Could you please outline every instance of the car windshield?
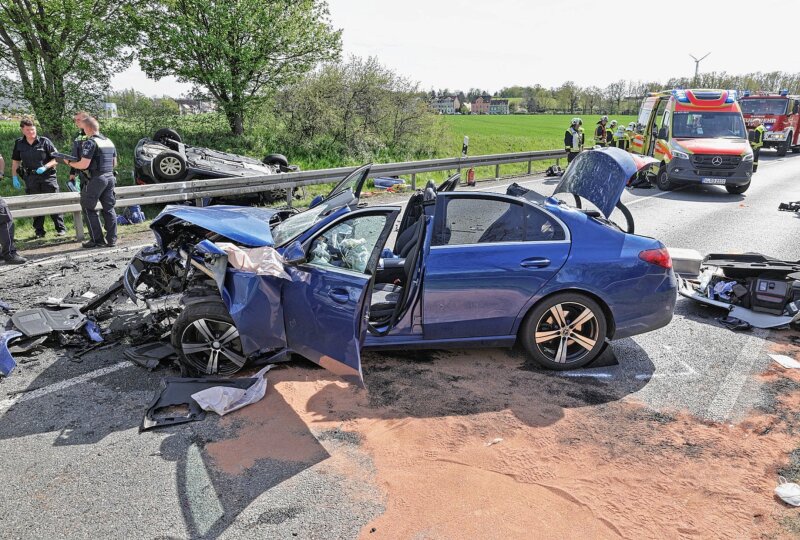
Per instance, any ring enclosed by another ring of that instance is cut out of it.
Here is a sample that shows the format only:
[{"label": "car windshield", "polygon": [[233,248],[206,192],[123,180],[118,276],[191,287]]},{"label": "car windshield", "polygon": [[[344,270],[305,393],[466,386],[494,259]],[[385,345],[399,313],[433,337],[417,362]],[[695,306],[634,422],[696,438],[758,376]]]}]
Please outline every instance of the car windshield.
[{"label": "car windshield", "polygon": [[783,98],[773,98],[771,99],[741,99],[740,104],[743,114],[760,115],[781,115],[786,114],[788,100]]},{"label": "car windshield", "polygon": [[746,138],[745,126],[741,114],[730,112],[674,112],[673,117],[672,135],[676,138]]},{"label": "car windshield", "polygon": [[337,210],[328,204],[322,203],[320,205],[303,212],[294,215],[281,222],[272,229],[272,234],[275,246],[282,246],[308,229],[332,210]]}]

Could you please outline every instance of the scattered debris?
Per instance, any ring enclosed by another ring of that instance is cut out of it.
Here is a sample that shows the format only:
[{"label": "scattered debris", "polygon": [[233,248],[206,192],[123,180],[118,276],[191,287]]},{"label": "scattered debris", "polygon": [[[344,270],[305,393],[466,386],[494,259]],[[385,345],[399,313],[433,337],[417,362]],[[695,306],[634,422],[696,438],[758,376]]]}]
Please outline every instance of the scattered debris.
[{"label": "scattered debris", "polygon": [[800,506],[800,485],[789,482],[783,476],[779,476],[779,484],[774,490],[776,495],[785,502],[793,506]]},{"label": "scattered debris", "polygon": [[193,378],[167,377],[162,382],[161,388],[156,395],[154,400],[146,412],[140,427],[140,431],[166,426],[202,420],[207,414],[191,396],[196,393],[209,388],[220,386],[238,388],[245,390],[256,383],[259,379],[251,378],[227,379],[223,378]]},{"label": "scattered debris", "polygon": [[488,447],[497,444],[503,441],[503,438],[500,438],[498,437],[484,444]]},{"label": "scattered debris", "polygon": [[124,353],[125,357],[139,365],[151,371],[159,366],[163,360],[176,357],[176,350],[169,344],[161,342],[154,342],[128,348]]},{"label": "scattered debris", "polygon": [[51,311],[40,308],[31,309],[17,312],[11,316],[11,321],[15,327],[28,337],[38,336],[48,334],[54,331],[61,332],[79,330],[86,322],[86,316],[81,313],[78,308],[72,307],[63,309],[59,311]]},{"label": "scattered debris", "polygon": [[49,336],[46,335],[20,339],[15,339],[13,345],[9,346],[9,352],[13,354],[19,354],[29,352],[45,342]]},{"label": "scattered debris", "polygon": [[0,334],[0,375],[6,377],[13,371],[17,364],[16,363],[8,349],[8,342],[23,335],[20,332],[12,330],[8,330]]},{"label": "scattered debris", "polygon": [[748,331],[752,329],[752,325],[751,324],[731,316],[725,316],[717,318],[718,322],[729,329],[735,331]]},{"label": "scattered debris", "polygon": [[797,361],[785,355],[781,355],[769,354],[770,358],[771,358],[785,368],[792,369],[800,369],[800,362]]},{"label": "scattered debris", "polygon": [[253,385],[245,389],[222,386],[215,386],[196,393],[191,396],[200,406],[204,411],[213,411],[222,416],[256,402],[262,399],[266,393],[267,381],[265,374],[275,365],[269,364],[252,377],[257,380]]}]

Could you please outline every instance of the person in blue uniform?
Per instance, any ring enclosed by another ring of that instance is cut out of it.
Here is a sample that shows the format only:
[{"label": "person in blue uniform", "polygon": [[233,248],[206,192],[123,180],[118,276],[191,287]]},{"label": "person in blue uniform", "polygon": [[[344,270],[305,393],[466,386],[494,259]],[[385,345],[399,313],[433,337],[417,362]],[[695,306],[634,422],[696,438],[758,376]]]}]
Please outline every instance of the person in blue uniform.
[{"label": "person in blue uniform", "polygon": [[[100,124],[94,117],[87,117],[81,123],[87,139],[81,143],[80,160],[75,162],[65,161],[65,164],[77,170],[86,171],[89,178],[87,184],[81,191],[80,199],[86,218],[90,239],[82,245],[85,249],[109,246],[115,246],[117,241],[117,223],[115,209],[115,178],[113,172],[117,162],[117,153],[112,141],[100,133]],[[98,201],[102,208],[103,223],[105,227],[105,237],[96,208]]]}]

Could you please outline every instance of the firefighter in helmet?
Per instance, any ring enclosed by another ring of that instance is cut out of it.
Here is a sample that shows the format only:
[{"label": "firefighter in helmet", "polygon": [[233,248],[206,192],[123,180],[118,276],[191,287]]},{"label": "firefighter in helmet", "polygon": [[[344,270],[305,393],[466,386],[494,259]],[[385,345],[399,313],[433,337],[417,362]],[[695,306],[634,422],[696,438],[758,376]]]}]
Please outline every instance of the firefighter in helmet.
[{"label": "firefighter in helmet", "polygon": [[565,132],[564,140],[565,150],[567,153],[567,160],[568,164],[572,162],[577,155],[583,150],[583,135],[581,127],[582,123],[580,118],[573,118],[569,127]]},{"label": "firefighter in helmet", "polygon": [[594,141],[596,146],[605,147],[607,146],[607,137],[606,126],[608,123],[608,117],[603,115],[597,123],[594,134]]},{"label": "firefighter in helmet", "polygon": [[753,153],[753,173],[757,172],[760,151],[764,143],[764,139],[765,129],[760,119],[754,119],[754,129],[749,132],[749,137],[750,143]]}]

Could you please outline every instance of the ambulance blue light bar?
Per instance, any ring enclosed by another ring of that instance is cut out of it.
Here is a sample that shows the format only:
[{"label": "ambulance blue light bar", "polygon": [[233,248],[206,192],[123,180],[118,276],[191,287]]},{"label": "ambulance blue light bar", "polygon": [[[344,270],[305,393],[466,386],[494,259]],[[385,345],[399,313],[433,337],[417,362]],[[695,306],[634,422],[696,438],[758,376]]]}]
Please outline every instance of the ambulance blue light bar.
[{"label": "ambulance blue light bar", "polygon": [[673,97],[679,102],[684,103],[689,103],[690,101],[687,95],[686,94],[685,90],[681,89],[674,89],[672,92]]},{"label": "ambulance blue light bar", "polygon": [[735,90],[728,90],[728,94],[725,102],[728,103],[732,103],[736,101],[737,95],[737,91]]},{"label": "ambulance blue light bar", "polygon": [[787,96],[789,93],[788,89],[781,89],[779,93],[780,96]]}]

